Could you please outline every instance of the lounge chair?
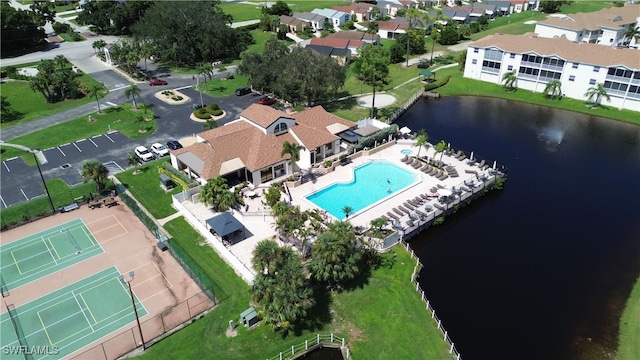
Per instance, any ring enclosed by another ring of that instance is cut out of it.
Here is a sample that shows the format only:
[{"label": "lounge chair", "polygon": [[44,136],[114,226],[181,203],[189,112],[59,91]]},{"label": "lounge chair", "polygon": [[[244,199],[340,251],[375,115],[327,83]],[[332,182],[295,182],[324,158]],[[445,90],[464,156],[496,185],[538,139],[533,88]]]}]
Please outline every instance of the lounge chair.
[{"label": "lounge chair", "polygon": [[422,162],[416,159],[414,159],[414,161],[411,165],[412,167],[416,169],[420,168],[423,164]]},{"label": "lounge chair", "polygon": [[449,176],[446,174],[444,173],[436,178],[441,181],[442,181],[448,178]]},{"label": "lounge chair", "polygon": [[402,211],[397,208],[393,208],[392,211],[401,216],[404,216],[405,215],[403,211]]},{"label": "lounge chair", "polygon": [[408,220],[404,223],[409,227],[414,227],[415,225],[413,221],[412,220]]},{"label": "lounge chair", "polygon": [[409,215],[411,211],[401,205],[399,205],[398,208],[399,209],[405,213],[405,214]]},{"label": "lounge chair", "polygon": [[398,219],[400,218],[396,216],[396,215],[391,212],[387,212],[387,216],[392,219],[396,221],[400,220]]},{"label": "lounge chair", "polygon": [[414,206],[408,201],[403,204],[403,205],[410,210],[414,210],[415,208],[415,206]]},{"label": "lounge chair", "polygon": [[435,207],[440,210],[445,211],[446,209],[447,208],[437,203],[435,203],[434,206]]},{"label": "lounge chair", "polygon": [[465,173],[477,175],[477,171],[473,170],[465,169]]},{"label": "lounge chair", "polygon": [[425,213],[421,211],[416,209],[415,211],[420,217],[425,218],[427,217],[427,213],[426,215]]},{"label": "lounge chair", "polygon": [[420,196],[423,200],[423,202],[429,200],[429,196],[425,193],[423,194],[420,195]]},{"label": "lounge chair", "polygon": [[432,167],[432,170],[427,174],[431,176],[436,176],[439,170],[440,169],[438,169],[434,167]]},{"label": "lounge chair", "polygon": [[478,162],[478,168],[482,169],[485,165],[485,160],[481,160],[479,164]]},{"label": "lounge chair", "polygon": [[409,156],[405,154],[405,156],[400,160],[404,163],[407,163],[409,160]]},{"label": "lounge chair", "polygon": [[426,164],[423,164],[421,168],[419,170],[423,172],[425,172],[425,170],[429,168],[429,165],[425,163]]}]

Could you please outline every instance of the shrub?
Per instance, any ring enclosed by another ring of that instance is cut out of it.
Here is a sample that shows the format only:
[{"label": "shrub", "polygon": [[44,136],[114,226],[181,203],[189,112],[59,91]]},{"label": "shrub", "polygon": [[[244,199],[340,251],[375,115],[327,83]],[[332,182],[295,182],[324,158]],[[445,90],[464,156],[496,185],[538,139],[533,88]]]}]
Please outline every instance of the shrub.
[{"label": "shrub", "polygon": [[171,99],[174,101],[179,101],[183,100],[183,97],[181,96],[173,96]]},{"label": "shrub", "polygon": [[324,166],[324,167],[328,168],[332,166],[333,162],[332,160],[326,160],[326,162],[325,160],[323,164]]},{"label": "shrub", "polygon": [[218,104],[214,103],[211,104],[206,107],[211,111],[215,110],[219,110],[220,108]]},{"label": "shrub", "polygon": [[53,30],[57,33],[59,34],[68,33],[72,33],[73,31],[70,25],[66,23],[55,22],[52,26]]},{"label": "shrub", "polygon": [[218,116],[222,115],[223,111],[219,109],[215,110],[208,111],[210,112],[208,113],[212,116]]},{"label": "shrub", "polygon": [[195,111],[194,110],[194,115],[196,118],[204,120],[212,118],[208,111],[204,108],[200,108]]},{"label": "shrub", "polygon": [[71,36],[74,41],[80,41],[85,40],[85,38],[77,32],[73,32],[72,34],[71,32]]},{"label": "shrub", "polygon": [[426,84],[424,87],[425,91],[429,91],[438,88],[447,84],[451,77],[449,74],[448,76],[437,81],[432,83]]}]

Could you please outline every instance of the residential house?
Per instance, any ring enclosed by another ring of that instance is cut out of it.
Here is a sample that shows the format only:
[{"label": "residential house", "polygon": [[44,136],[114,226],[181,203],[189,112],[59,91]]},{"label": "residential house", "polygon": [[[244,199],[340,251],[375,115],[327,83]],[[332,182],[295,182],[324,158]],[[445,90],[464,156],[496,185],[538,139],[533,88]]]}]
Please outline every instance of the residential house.
[{"label": "residential house", "polygon": [[381,0],[377,2],[376,6],[381,9],[381,14],[382,16],[386,16],[395,17],[397,12],[403,8],[403,7],[404,6],[397,1],[385,0]]},{"label": "residential house", "polygon": [[268,106],[253,104],[240,113],[240,118],[223,126],[200,133],[196,136],[196,143],[171,152],[171,165],[203,184],[215,176],[226,177],[230,183],[246,181],[255,185],[291,175],[293,170],[289,155],[281,156],[284,141],[305,147],[300,152],[300,160],[295,164],[302,169],[307,169],[316,164],[320,163],[327,157],[341,152],[341,141],[339,135],[358,125],[329,113],[319,106],[291,115]]},{"label": "residential house", "polygon": [[622,46],[628,43],[629,39],[625,39],[624,33],[631,28],[638,27],[640,20],[640,4],[629,4],[623,7],[612,7],[595,12],[571,14],[559,16],[551,16],[545,20],[537,23],[534,31],[541,37],[564,37],[572,41],[592,43],[609,46]]},{"label": "residential house", "polygon": [[288,28],[288,32],[294,33],[304,31],[307,27],[311,26],[309,23],[300,19],[292,17],[285,15],[281,15],[280,18],[280,23],[286,25]]},{"label": "residential house", "polygon": [[328,20],[334,27],[338,27],[343,24],[350,20],[350,14],[345,12],[329,9],[319,9],[315,8],[311,13],[323,16],[327,18]]},{"label": "residential house", "polygon": [[364,43],[374,44],[378,44],[380,40],[380,36],[377,34],[371,34],[360,31],[340,31],[329,35],[326,37],[346,39],[360,41]]},{"label": "residential house", "polygon": [[337,5],[332,7],[331,9],[343,12],[349,14],[351,19],[356,22],[362,22],[370,20],[370,12],[374,5],[367,3],[353,3],[349,5]]},{"label": "residential house", "polygon": [[364,42],[360,40],[354,40],[342,38],[328,36],[323,38],[311,38],[310,45],[331,47],[337,49],[342,49],[349,50],[352,56],[356,56],[359,48],[361,48],[364,44]]},{"label": "residential house", "polygon": [[335,48],[331,46],[326,46],[318,45],[308,44],[304,47],[313,50],[313,52],[320,55],[329,56],[335,59],[339,64],[344,65],[348,64],[353,55],[350,49],[340,48]]},{"label": "residential house", "polygon": [[294,12],[292,15],[293,18],[299,19],[310,24],[313,30],[318,31],[323,30],[325,23],[329,20],[324,16],[307,12]]},{"label": "residential house", "polygon": [[397,35],[406,33],[406,31],[409,27],[405,21],[398,19],[395,19],[387,21],[382,21],[378,22],[379,29],[378,32],[380,38],[392,39],[396,37]]},{"label": "residential house", "polygon": [[465,65],[464,76],[473,79],[500,84],[504,75],[508,72],[515,71],[517,75],[516,87],[542,93],[549,82],[556,80],[561,81],[563,96],[579,100],[586,100],[584,93],[598,84],[602,84],[610,97],[610,103],[603,99],[603,105],[610,105],[620,109],[640,111],[640,57],[637,50],[625,48],[603,47],[597,44],[574,42],[564,38],[545,38],[532,33],[523,35],[496,34],[485,37],[469,45]]},{"label": "residential house", "polygon": [[513,11],[513,5],[511,2],[507,1],[502,1],[490,0],[482,3],[484,4],[491,5],[496,7],[497,15],[504,16],[509,15],[514,12]]},{"label": "residential house", "polygon": [[511,5],[511,12],[509,13],[519,13],[524,11],[533,10],[538,10],[539,6],[540,0],[507,0]]},{"label": "residential house", "polygon": [[442,15],[447,18],[456,23],[461,24],[466,24],[470,22],[470,13],[471,7],[442,7]]}]

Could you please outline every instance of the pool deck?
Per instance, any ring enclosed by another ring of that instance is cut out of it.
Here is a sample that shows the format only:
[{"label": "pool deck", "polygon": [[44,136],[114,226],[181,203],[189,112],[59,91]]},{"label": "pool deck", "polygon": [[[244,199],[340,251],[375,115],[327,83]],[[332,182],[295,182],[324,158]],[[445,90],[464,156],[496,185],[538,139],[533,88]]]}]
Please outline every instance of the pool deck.
[{"label": "pool deck", "polygon": [[[368,228],[372,219],[386,216],[390,211],[400,219],[396,225],[405,237],[419,233],[427,223],[462,201],[467,201],[495,179],[494,171],[488,166],[480,167],[478,163],[465,158],[461,160],[446,154],[442,156],[442,162],[455,168],[458,176],[440,180],[401,161],[406,156],[400,151],[408,149],[412,150],[414,155],[418,155],[418,147],[413,146],[414,140],[401,139],[396,143],[371,155],[358,157],[348,164],[336,167],[333,172],[319,176],[296,187],[290,187],[291,203],[302,210],[319,209],[304,197],[336,182],[347,182],[352,179],[354,168],[372,160],[387,160],[417,175],[417,181],[392,195],[350,216],[348,220],[355,227]],[[240,211],[232,210],[233,215],[246,227],[246,239],[239,237],[223,244],[221,239],[209,233],[204,234],[210,244],[248,282],[252,282],[254,273],[251,269],[252,252],[258,242],[264,239],[277,239],[272,217],[261,195],[254,198],[245,198],[247,210]],[[417,210],[427,217],[418,217],[415,212],[401,215],[391,210],[400,206],[404,206],[408,200],[417,198],[424,194],[430,194],[432,189],[454,189],[455,186],[458,190],[449,204],[440,203],[437,195],[424,200]],[[206,220],[218,214],[197,201],[186,200],[179,203],[178,207],[182,207],[193,215],[202,227]],[[440,160],[440,154],[435,155],[435,149],[431,145],[426,148],[422,148],[419,155]],[[253,190],[260,195],[268,183]],[[289,201],[289,196],[283,194],[282,200]],[[391,222],[386,227],[392,227]]]}]

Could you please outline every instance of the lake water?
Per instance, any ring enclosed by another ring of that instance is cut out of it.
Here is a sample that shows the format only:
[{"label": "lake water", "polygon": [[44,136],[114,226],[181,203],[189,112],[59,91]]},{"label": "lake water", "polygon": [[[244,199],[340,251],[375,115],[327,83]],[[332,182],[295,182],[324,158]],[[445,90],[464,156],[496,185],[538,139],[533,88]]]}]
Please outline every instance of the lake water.
[{"label": "lake water", "polygon": [[490,165],[494,160],[508,168],[508,179],[503,191],[491,193],[446,219],[445,224],[428,230],[410,242],[424,265],[419,281],[453,341],[464,359],[610,359],[617,346],[618,321],[636,277],[640,274],[640,127],[581,114],[495,99],[460,97],[426,102],[420,101],[399,119],[397,125],[410,127],[414,131],[425,128],[433,144],[443,139],[453,147],[486,159]]}]

